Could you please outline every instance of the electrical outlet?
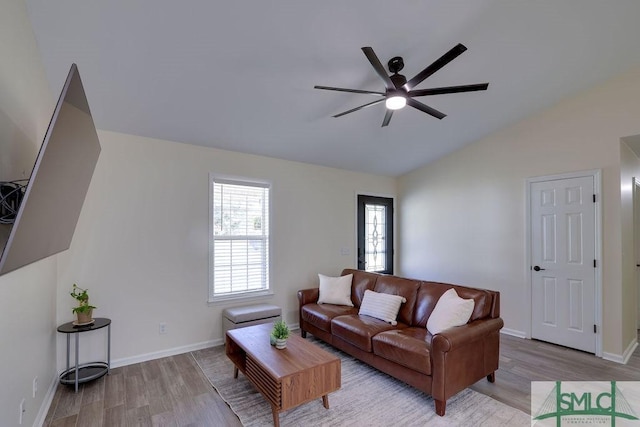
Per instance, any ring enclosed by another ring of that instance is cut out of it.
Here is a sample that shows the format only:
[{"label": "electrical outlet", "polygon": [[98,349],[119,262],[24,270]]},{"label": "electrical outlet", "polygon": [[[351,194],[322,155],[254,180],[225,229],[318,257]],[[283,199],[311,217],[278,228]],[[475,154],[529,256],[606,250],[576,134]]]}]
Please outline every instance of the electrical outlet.
[{"label": "electrical outlet", "polygon": [[25,400],[24,397],[21,401],[19,409],[19,424],[21,425],[23,421],[23,415],[25,414],[26,410],[25,404]]},{"label": "electrical outlet", "polygon": [[33,392],[33,396],[31,397],[35,398],[37,394],[38,388],[38,378],[36,375],[33,380],[33,388],[32,386]]},{"label": "electrical outlet", "polygon": [[167,332],[167,324],[165,322],[161,322],[159,325],[159,334],[166,334]]}]

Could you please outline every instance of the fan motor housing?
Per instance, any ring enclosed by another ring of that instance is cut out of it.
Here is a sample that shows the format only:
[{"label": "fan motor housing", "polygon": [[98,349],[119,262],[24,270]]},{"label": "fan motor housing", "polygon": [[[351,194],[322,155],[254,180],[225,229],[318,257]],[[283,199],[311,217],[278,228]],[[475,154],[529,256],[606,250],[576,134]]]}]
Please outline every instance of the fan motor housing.
[{"label": "fan motor housing", "polygon": [[404,68],[404,62],[402,57],[397,56],[392,58],[388,62],[388,67],[390,72],[393,73],[390,78],[396,88],[400,89],[407,81],[405,76],[397,73]]},{"label": "fan motor housing", "polygon": [[390,76],[390,78],[396,88],[399,89],[407,82],[407,80],[405,76],[400,74],[394,74]]},{"label": "fan motor housing", "polygon": [[388,61],[388,65],[389,71],[395,74],[396,74],[404,68],[404,62],[402,57],[398,56],[392,58]]}]

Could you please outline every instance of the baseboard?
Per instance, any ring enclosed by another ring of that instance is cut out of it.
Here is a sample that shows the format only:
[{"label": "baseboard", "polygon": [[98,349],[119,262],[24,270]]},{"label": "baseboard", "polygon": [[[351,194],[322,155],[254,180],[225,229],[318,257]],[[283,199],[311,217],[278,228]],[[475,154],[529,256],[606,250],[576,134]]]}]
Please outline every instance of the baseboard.
[{"label": "baseboard", "polygon": [[623,354],[623,364],[627,364],[630,358],[638,346],[638,343],[637,338],[634,338],[627,348]]},{"label": "baseboard", "polygon": [[524,339],[528,338],[524,332],[507,328],[501,328],[500,333]]},{"label": "baseboard", "polygon": [[[130,357],[112,360],[111,363],[111,368],[115,368],[148,361],[175,355],[199,350],[210,347],[222,345],[225,343],[223,338],[218,339],[212,340],[184,346],[167,349],[155,352],[147,353]],[[288,327],[293,331],[300,329],[298,324],[293,324]]]},{"label": "baseboard", "polygon": [[638,346],[637,338],[634,338],[622,354],[622,355],[610,353],[603,352],[602,357],[603,359],[611,361],[622,364],[627,364],[631,356],[635,350]]},{"label": "baseboard", "polygon": [[[616,363],[627,364],[631,356],[635,350],[638,346],[637,338],[635,338],[628,346],[622,355],[611,353],[602,352],[602,358],[606,360],[616,362]],[[500,333],[524,339],[528,338],[524,332],[507,328],[502,328]]]},{"label": "baseboard", "polygon": [[199,350],[210,347],[222,345],[225,341],[222,339],[217,339],[203,342],[179,347],[172,348],[125,358],[118,359],[111,361],[111,368],[115,368],[148,361],[175,355]]},{"label": "baseboard", "polygon": [[47,415],[56,392],[59,383],[59,379],[58,375],[54,375],[45,395],[33,425],[34,427],[38,427],[43,426]]},{"label": "baseboard", "polygon": [[624,360],[622,355],[604,352],[602,354],[602,359],[618,363],[624,363],[623,360]]}]

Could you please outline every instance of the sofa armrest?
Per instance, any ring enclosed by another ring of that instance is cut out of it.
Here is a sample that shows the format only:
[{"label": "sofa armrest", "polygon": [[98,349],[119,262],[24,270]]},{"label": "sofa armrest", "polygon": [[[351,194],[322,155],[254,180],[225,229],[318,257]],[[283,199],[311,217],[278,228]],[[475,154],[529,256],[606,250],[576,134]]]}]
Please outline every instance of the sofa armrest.
[{"label": "sofa armrest", "polygon": [[433,336],[431,348],[432,372],[432,395],[436,401],[444,402],[450,397],[484,377],[492,376],[498,368],[500,339],[499,332],[505,322],[500,318],[486,318],[472,322],[462,326],[449,329]]},{"label": "sofa armrest", "polygon": [[297,294],[299,305],[299,307],[311,303],[317,303],[319,296],[319,288],[312,288],[310,289],[299,290]]},{"label": "sofa armrest", "polygon": [[503,327],[504,323],[501,318],[488,319],[478,320],[462,326],[449,329],[434,336],[432,342],[432,351],[437,352],[445,352],[452,351],[461,346],[467,345],[472,341],[477,340],[493,332],[497,332]]},{"label": "sofa armrest", "polygon": [[304,323],[302,315],[302,309],[304,305],[318,302],[319,296],[319,288],[312,288],[308,289],[300,290],[297,293],[299,304],[298,312],[299,316],[299,325],[302,338],[306,338],[306,332],[304,327]]}]

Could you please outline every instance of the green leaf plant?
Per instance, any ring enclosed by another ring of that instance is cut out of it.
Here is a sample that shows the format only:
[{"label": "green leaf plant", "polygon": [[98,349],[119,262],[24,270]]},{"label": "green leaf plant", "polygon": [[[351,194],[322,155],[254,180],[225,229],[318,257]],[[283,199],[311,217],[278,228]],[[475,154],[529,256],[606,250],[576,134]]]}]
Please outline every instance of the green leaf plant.
[{"label": "green leaf plant", "polygon": [[78,301],[79,306],[72,308],[72,313],[76,314],[77,313],[87,313],[96,308],[95,306],[89,305],[89,297],[87,289],[83,289],[79,287],[75,284],[73,284],[72,292],[71,290],[70,295]]},{"label": "green leaf plant", "polygon": [[277,339],[287,339],[289,335],[290,332],[288,327],[284,320],[280,320],[275,322],[271,334]]}]

